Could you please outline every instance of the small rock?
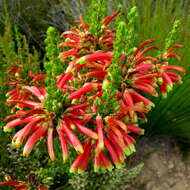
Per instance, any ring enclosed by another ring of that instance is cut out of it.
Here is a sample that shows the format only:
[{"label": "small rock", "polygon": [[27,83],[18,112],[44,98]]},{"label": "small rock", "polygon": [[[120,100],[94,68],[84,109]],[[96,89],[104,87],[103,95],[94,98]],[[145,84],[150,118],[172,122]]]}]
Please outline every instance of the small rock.
[{"label": "small rock", "polygon": [[171,161],[168,166],[169,171],[170,170],[174,168],[174,165]]}]

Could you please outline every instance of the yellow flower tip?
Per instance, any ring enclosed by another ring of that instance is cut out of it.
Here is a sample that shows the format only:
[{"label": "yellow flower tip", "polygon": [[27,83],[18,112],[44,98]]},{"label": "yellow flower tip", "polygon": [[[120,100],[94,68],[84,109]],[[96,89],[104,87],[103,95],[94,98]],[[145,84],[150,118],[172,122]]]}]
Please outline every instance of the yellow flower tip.
[{"label": "yellow flower tip", "polygon": [[23,150],[25,151],[23,151],[23,156],[26,157],[28,157],[30,153],[29,149],[28,151]]},{"label": "yellow flower tip", "polygon": [[84,170],[78,169],[78,173],[80,174],[84,173]]},{"label": "yellow flower tip", "polygon": [[106,173],[106,168],[101,168],[101,172],[103,173]]},{"label": "yellow flower tip", "polygon": [[80,57],[82,58],[78,59],[76,63],[79,64],[84,64],[85,62],[85,58],[84,57]]},{"label": "yellow flower tip", "polygon": [[56,162],[56,157],[52,158],[50,158],[52,162]]},{"label": "yellow flower tip", "polygon": [[163,93],[162,96],[165,100],[167,97],[167,93]]},{"label": "yellow flower tip", "polygon": [[12,141],[12,146],[13,146],[17,148],[21,147],[22,143],[21,141]]},{"label": "yellow flower tip", "polygon": [[71,167],[69,171],[71,173],[75,173],[76,171],[76,169],[72,167]]},{"label": "yellow flower tip", "polygon": [[12,130],[12,129],[7,127],[6,125],[3,129],[4,132],[11,132]]},{"label": "yellow flower tip", "polygon": [[76,99],[74,99],[70,102],[73,104],[77,104],[78,102],[78,100]]},{"label": "yellow flower tip", "polygon": [[66,163],[67,162],[67,158],[63,158],[63,163]]},{"label": "yellow flower tip", "polygon": [[144,130],[143,128],[140,134],[140,135],[144,135]]},{"label": "yellow flower tip", "polygon": [[114,167],[112,165],[107,168],[109,172],[110,171],[111,172],[112,171]]},{"label": "yellow flower tip", "polygon": [[122,164],[120,163],[119,163],[115,164],[115,165],[117,169],[121,169],[122,168]]},{"label": "yellow flower tip", "polygon": [[77,152],[83,154],[84,152],[84,150],[82,146],[80,145],[76,147]]},{"label": "yellow flower tip", "polygon": [[76,130],[76,126],[72,124],[70,125],[72,126],[70,126],[72,130]]},{"label": "yellow flower tip", "polygon": [[98,135],[96,134],[94,134],[93,137],[96,141],[98,139]]},{"label": "yellow flower tip", "polygon": [[100,143],[98,146],[100,150],[104,150],[104,143]]},{"label": "yellow flower tip", "polygon": [[98,172],[100,168],[98,166],[94,165],[94,172]]},{"label": "yellow flower tip", "polygon": [[23,108],[18,105],[16,105],[16,108],[20,110],[23,110]]}]

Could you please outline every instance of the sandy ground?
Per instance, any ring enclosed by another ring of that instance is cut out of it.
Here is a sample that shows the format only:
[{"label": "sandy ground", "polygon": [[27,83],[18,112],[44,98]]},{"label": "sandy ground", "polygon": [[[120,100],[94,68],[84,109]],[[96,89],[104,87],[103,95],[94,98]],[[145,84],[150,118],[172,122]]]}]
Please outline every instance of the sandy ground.
[{"label": "sandy ground", "polygon": [[190,164],[187,164],[187,159],[185,163],[181,152],[175,141],[163,138],[150,139],[144,138],[138,143],[136,155],[134,157],[139,161],[144,161],[144,167],[135,182],[131,186],[131,190],[190,190]]}]

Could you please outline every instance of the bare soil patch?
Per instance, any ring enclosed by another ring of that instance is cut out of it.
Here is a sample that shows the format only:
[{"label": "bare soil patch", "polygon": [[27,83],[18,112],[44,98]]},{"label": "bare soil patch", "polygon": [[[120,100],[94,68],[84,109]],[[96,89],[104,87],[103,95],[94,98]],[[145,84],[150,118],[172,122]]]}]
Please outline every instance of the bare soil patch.
[{"label": "bare soil patch", "polygon": [[144,166],[140,174],[135,181],[131,186],[131,190],[190,190],[190,164],[184,161],[182,153],[179,148],[175,141],[162,137],[157,138],[144,138],[140,140],[137,146],[137,152],[134,158],[136,158],[138,162],[144,162]]}]

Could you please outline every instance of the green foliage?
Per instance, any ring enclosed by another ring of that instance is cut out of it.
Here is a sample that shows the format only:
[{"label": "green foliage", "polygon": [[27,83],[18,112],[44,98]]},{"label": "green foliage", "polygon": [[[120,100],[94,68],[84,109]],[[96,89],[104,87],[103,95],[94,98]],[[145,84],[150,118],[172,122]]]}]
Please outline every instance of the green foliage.
[{"label": "green foliage", "polygon": [[76,174],[69,180],[69,184],[71,184],[72,188],[72,189],[79,190],[100,190],[98,189],[105,190],[114,190],[116,189],[121,190],[125,190],[129,189],[130,185],[130,184],[138,175],[141,171],[143,167],[143,165],[142,163],[132,168],[126,168],[116,169],[111,172],[104,174],[100,173],[86,172],[83,174],[82,175]]},{"label": "green foliage", "polygon": [[167,50],[169,48],[173,45],[174,45],[177,37],[178,31],[180,27],[180,20],[175,20],[173,26],[172,30],[169,32],[168,36],[165,41],[165,46],[164,50]]},{"label": "green foliage", "polygon": [[108,1],[106,0],[91,0],[90,3],[90,4],[85,13],[85,20],[90,26],[90,32],[98,36],[98,35],[101,30],[102,19],[107,15],[107,11],[108,3],[107,5]]},{"label": "green foliage", "polygon": [[132,7],[127,15],[127,19],[128,21],[127,26],[125,32],[126,32],[125,37],[125,39],[124,39],[126,43],[125,47],[125,51],[127,51],[127,55],[131,54],[134,50],[135,42],[137,38],[137,33],[135,32],[137,20],[138,20],[138,16],[137,7],[135,6],[133,7]]},{"label": "green foliage", "polygon": [[37,170],[41,167],[47,163],[47,159],[44,159],[42,154],[41,156],[41,154],[40,147],[38,146],[34,154],[33,158],[29,157],[21,157],[22,153],[20,149],[16,149],[9,144],[6,146],[6,150],[4,153],[4,158],[6,158],[7,159],[1,160],[0,174],[5,173],[12,174],[15,179],[21,180],[25,180],[25,177],[31,173]]},{"label": "green foliage", "polygon": [[44,50],[44,44],[43,42],[45,38],[45,33],[47,29],[50,25],[57,28],[61,31],[67,30],[72,22],[72,25],[74,21],[81,12],[83,12],[84,2],[81,0],[76,0],[78,1],[73,0],[69,1],[65,0],[34,0],[30,1],[22,0],[0,0],[0,31],[1,35],[4,31],[6,26],[5,20],[7,12],[10,17],[12,21],[12,23],[18,25],[19,29],[24,33],[29,40],[29,45],[34,45],[43,52]]},{"label": "green foliage", "polygon": [[[40,168],[42,168],[47,165],[47,158],[44,158],[43,155],[40,150],[43,147],[37,146],[36,152],[35,150],[33,157],[21,157],[22,153],[20,149],[16,149],[14,148],[9,144],[7,145],[3,145],[5,146],[0,148],[2,149],[3,148],[3,154],[1,154],[0,159],[1,166],[0,164],[0,177],[4,175],[5,174],[11,174],[11,175],[14,179],[23,181],[27,181],[27,179],[30,174],[38,172]],[[39,184],[41,183],[41,179],[37,177],[38,182]],[[47,176],[42,176],[44,177],[43,179],[44,181],[47,180]],[[7,187],[5,187],[4,190],[7,190]],[[0,181],[4,180],[3,177]],[[3,136],[4,140],[5,142],[5,138]],[[4,188],[2,187],[1,187],[2,189]]]},{"label": "green foliage", "polygon": [[8,77],[6,73],[7,69],[8,71],[9,65],[13,62],[11,61],[15,61],[15,51],[14,53],[15,44],[13,40],[12,28],[11,27],[11,22],[10,18],[8,14],[6,14],[5,17],[5,21],[6,25],[4,34],[1,36],[0,37],[0,71],[1,69],[0,76],[0,99],[1,109],[4,111],[1,111],[0,118],[0,126],[4,125],[3,124],[2,120],[7,114],[9,110],[7,106],[4,105],[6,98],[6,93],[8,89],[6,82],[8,81]]},{"label": "green foliage", "polygon": [[2,112],[1,110],[0,118],[0,126],[2,125],[2,121],[6,114],[7,114],[8,110],[7,106],[4,105],[5,99],[6,101],[6,96],[5,96],[7,88],[5,84],[6,82],[6,78],[5,71],[6,73],[5,63],[3,59],[3,52],[1,44],[0,46],[0,71],[1,69],[0,76],[0,101],[1,109],[4,111]]},{"label": "green foliage", "polygon": [[[45,33],[46,27],[47,27],[45,23],[43,21],[46,17],[46,11],[47,13],[49,7],[47,3],[46,3],[42,0],[38,1],[38,0],[31,1],[19,0],[15,0],[14,3],[10,0],[5,0],[1,1],[1,13],[0,18],[1,26],[5,26],[1,28],[1,32],[5,31],[4,30],[4,27],[6,27],[6,23],[4,23],[4,19],[6,12],[9,14],[13,24],[17,24],[22,31],[23,32],[29,37],[30,37],[30,42],[32,41],[40,47],[42,44],[39,43],[42,38],[42,34]],[[6,9],[7,6],[7,11]]]},{"label": "green foliage", "polygon": [[[26,79],[28,78],[28,71],[30,70],[34,72],[34,73],[38,71],[38,73],[40,69],[39,64],[40,66],[39,54],[35,48],[33,47],[29,47],[27,40],[25,35],[22,35],[19,31],[18,26],[15,25],[13,29],[12,24],[10,16],[9,16],[7,11],[5,11],[5,27],[4,32],[0,37],[0,70],[1,68],[0,77],[0,102],[2,110],[3,110],[0,116],[0,125],[3,125],[2,120],[8,113],[10,111],[8,107],[9,106],[5,106],[6,92],[11,88],[6,84],[9,80],[9,76],[10,77],[7,73],[8,69],[12,67],[17,67],[21,69],[21,76]],[[33,51],[30,50],[32,49]]]},{"label": "green foliage", "polygon": [[45,103],[49,111],[56,111],[61,108],[62,97],[62,93],[60,90],[58,93],[57,88],[57,78],[56,78],[59,74],[64,72],[64,69],[66,65],[63,65],[58,56],[59,56],[59,52],[57,47],[60,39],[58,31],[54,28],[53,27],[49,27],[47,31],[47,38],[45,39],[46,47],[46,58],[48,59],[45,63],[44,65],[46,70],[47,79],[46,80],[46,88],[48,95],[47,99]]}]

